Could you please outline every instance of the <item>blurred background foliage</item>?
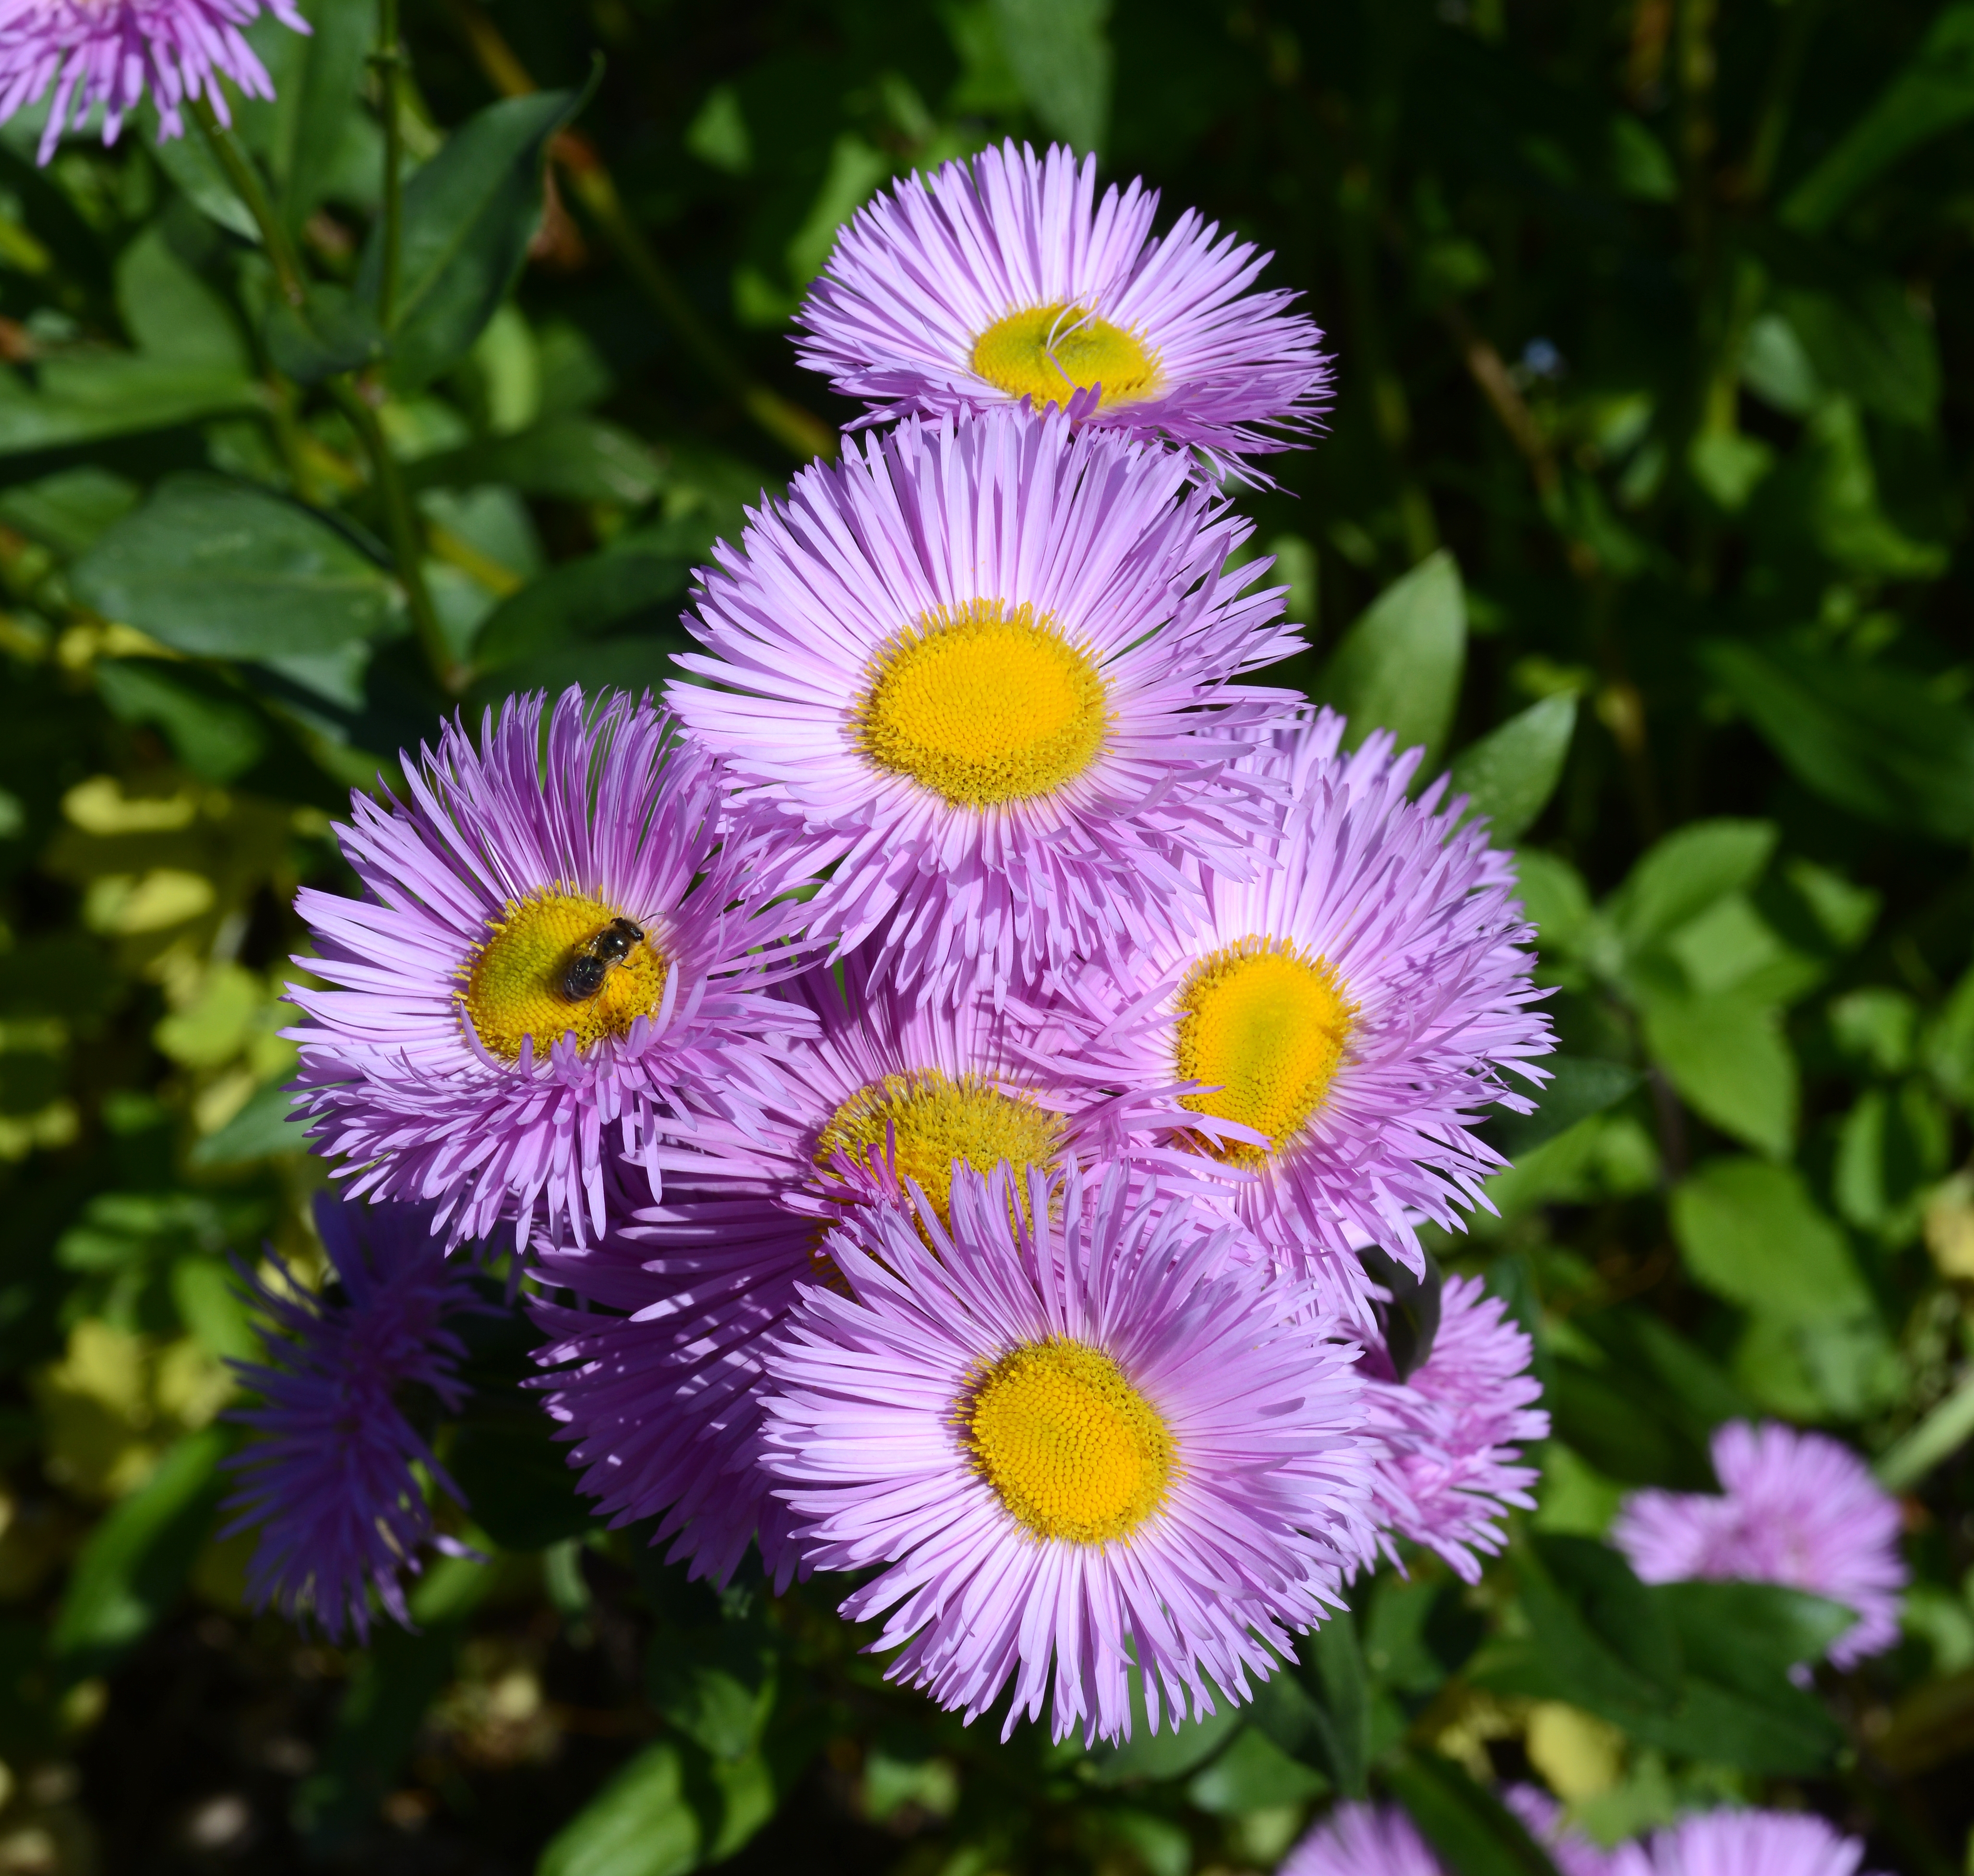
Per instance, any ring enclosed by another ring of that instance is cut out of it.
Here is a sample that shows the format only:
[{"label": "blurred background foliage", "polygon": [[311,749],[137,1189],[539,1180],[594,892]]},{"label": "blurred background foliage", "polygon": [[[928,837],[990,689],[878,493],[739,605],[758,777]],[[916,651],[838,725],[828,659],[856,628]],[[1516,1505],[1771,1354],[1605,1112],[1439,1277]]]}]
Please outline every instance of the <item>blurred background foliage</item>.
[{"label": "blurred background foliage", "polygon": [[[313,38],[257,28],[279,100],[242,105],[238,129],[313,286],[291,303],[237,189],[203,141],[70,141],[38,170],[33,113],[0,139],[0,1871],[355,1869],[665,1876],[700,1866],[939,1873],[1264,1870],[1334,1792],[1398,1793],[1471,1876],[1527,1868],[1477,1782],[1533,1773],[1608,1836],[1718,1796],[1812,1804],[1870,1837],[1875,1867],[1960,1870],[1974,1819],[1974,674],[1967,507],[1974,490],[1974,5],[1894,0],[410,0],[402,110],[407,256],[389,362],[375,364],[373,236],[385,138],[366,0],[312,0]],[[484,1560],[442,1560],[417,1589],[418,1631],[338,1650],[241,1609],[242,1540],[215,1540],[232,1357],[254,1346],[228,1257],[320,1268],[304,1202],[322,1176],[286,1125],[282,1008],[301,881],[347,888],[330,818],[450,709],[539,686],[661,684],[693,566],[851,414],[793,366],[786,322],[844,217],[887,179],[1007,135],[1067,138],[1265,245],[1333,340],[1339,394],[1328,433],[1244,503],[1314,641],[1295,680],[1431,747],[1514,838],[1567,1061],[1539,1113],[1496,1123],[1517,1163],[1448,1264],[1483,1272],[1534,1330],[1555,1425],[1539,1507],[1475,1591],[1426,1560],[1380,1576],[1257,1707],[1113,1752],[967,1729],[884,1685],[821,1592],[688,1587],[629,1533],[592,1527],[530,1401],[522,1326],[477,1327],[477,1405],[442,1435]],[[1595,1542],[1627,1487],[1707,1487],[1711,1428],[1753,1412],[1838,1430],[1904,1495],[1915,1582],[1897,1651],[1807,1689],[1785,1678],[1822,1633],[1812,1602],[1641,1596]],[[405,495],[395,512],[363,423],[379,424]]]}]

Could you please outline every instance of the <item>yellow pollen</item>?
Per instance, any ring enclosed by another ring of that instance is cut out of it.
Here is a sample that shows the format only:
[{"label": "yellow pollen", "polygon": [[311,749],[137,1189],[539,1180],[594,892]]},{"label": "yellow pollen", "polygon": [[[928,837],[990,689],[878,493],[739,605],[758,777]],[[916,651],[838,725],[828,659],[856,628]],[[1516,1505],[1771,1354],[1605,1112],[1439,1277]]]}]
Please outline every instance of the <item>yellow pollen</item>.
[{"label": "yellow pollen", "polygon": [[978,600],[950,612],[942,609],[899,635],[876,657],[854,715],[857,745],[873,761],[932,790],[956,805],[980,808],[1045,795],[1083,772],[1100,752],[1110,721],[1107,687],[1093,657],[1025,604],[1008,611],[1000,600]]},{"label": "yellow pollen", "polygon": [[957,1418],[973,1461],[1013,1516],[1041,1538],[1098,1545],[1126,1537],[1162,1504],[1176,1469],[1175,1441],[1162,1417],[1106,1353],[1075,1341],[1053,1338],[1018,1347],[992,1365],[958,1404]]},{"label": "yellow pollen", "polygon": [[1324,1100],[1347,1043],[1355,1012],[1333,970],[1322,958],[1306,958],[1293,943],[1251,936],[1203,959],[1190,973],[1180,992],[1176,1064],[1181,1078],[1211,1084],[1215,1091],[1185,1097],[1184,1104],[1198,1112],[1249,1126],[1268,1137],[1268,1148],[1231,1141],[1208,1150],[1229,1163],[1250,1163],[1285,1148]]},{"label": "yellow pollen", "polygon": [[619,915],[614,909],[587,895],[549,889],[507,905],[467,964],[459,1002],[481,1045],[493,1055],[510,1062],[519,1058],[524,1041],[532,1038],[536,1059],[543,1059],[563,1035],[572,1033],[583,1051],[604,1038],[626,1035],[637,1018],[659,1009],[669,963],[650,940],[633,945],[626,959],[608,968],[597,992],[585,999],[568,995],[569,969]]},{"label": "yellow pollen", "polygon": [[1147,396],[1159,389],[1159,362],[1136,336],[1080,308],[1059,303],[1019,310],[1005,316],[982,332],[974,345],[971,364],[978,374],[1011,395],[1028,398],[1037,409],[1048,404],[1067,405],[1079,391],[1101,384],[1100,408]]},{"label": "yellow pollen", "polygon": [[1052,1169],[1061,1152],[1061,1120],[1028,1097],[1005,1094],[974,1074],[951,1079],[934,1069],[889,1077],[861,1090],[840,1106],[821,1131],[813,1155],[817,1166],[827,1172],[838,1154],[859,1164],[887,1151],[887,1142],[895,1140],[895,1167],[899,1182],[916,1181],[943,1224],[949,1224],[953,1163],[959,1159],[983,1176],[1005,1160],[1012,1166],[1016,1202],[1025,1208],[1028,1170]]}]

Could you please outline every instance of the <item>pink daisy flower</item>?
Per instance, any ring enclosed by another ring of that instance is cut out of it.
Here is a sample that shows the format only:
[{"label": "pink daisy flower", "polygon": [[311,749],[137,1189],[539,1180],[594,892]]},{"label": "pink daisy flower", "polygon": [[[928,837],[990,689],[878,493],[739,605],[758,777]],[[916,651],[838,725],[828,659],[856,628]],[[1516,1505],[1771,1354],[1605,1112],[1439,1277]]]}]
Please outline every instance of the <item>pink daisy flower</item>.
[{"label": "pink daisy flower", "polygon": [[1363,1365],[1373,1428],[1383,1436],[1386,1455],[1378,1461],[1375,1482],[1380,1526],[1437,1553],[1465,1582],[1479,1581],[1481,1556],[1498,1554],[1505,1545],[1500,1523],[1509,1507],[1531,1509],[1537,1468],[1521,1461],[1523,1447],[1548,1437],[1550,1416],[1534,1405],[1543,1390],[1529,1369],[1533,1347],[1528,1335],[1507,1317],[1501,1299],[1485,1296],[1480,1279],[1454,1275],[1444,1284],[1438,1327],[1426,1361],[1401,1380],[1380,1338],[1368,1333]]},{"label": "pink daisy flower", "polygon": [[848,1292],[812,1285],[770,1348],[766,1461],[797,1520],[796,1541],[815,1568],[880,1571],[841,1605],[851,1619],[884,1619],[873,1651],[899,1650],[886,1671],[973,1720],[1014,1684],[1002,1737],[1051,1697],[1054,1737],[1129,1736],[1132,1661],[1140,1668],[1150,1726],[1215,1711],[1215,1692],[1238,1701],[1294,1651],[1291,1633],[1316,1625],[1369,1545],[1355,1353],[1308,1315],[1303,1286],[1271,1281],[1231,1254],[1237,1229],[1187,1202],[1166,1206],[1116,1166],[1088,1192],[1073,1172],[1058,1195],[1035,1172],[1022,1202],[1007,1173],[954,1175],[948,1228],[887,1207],[854,1213],[827,1243]]},{"label": "pink daisy flower", "polygon": [[[269,76],[240,31],[263,11],[264,0],[0,0],[0,122],[55,87],[37,158],[45,165],[64,131],[100,104],[104,107],[103,142],[114,143],[124,117],[149,90],[159,112],[161,139],[183,135],[181,104],[204,96],[221,123],[231,122],[221,79],[229,79],[248,96],[271,100],[274,94]],[[285,26],[306,34],[312,30],[290,0],[264,0],[264,7]]]},{"label": "pink daisy flower", "polygon": [[1861,1842],[1841,1834],[1820,1815],[1768,1812],[1721,1810],[1693,1816],[1653,1834],[1646,1842],[1622,1845],[1610,1858],[1609,1876],[1855,1876],[1865,1853]]},{"label": "pink daisy flower", "polygon": [[451,726],[407,769],[407,799],[379,804],[359,794],[338,838],[366,891],[359,900],[304,888],[297,901],[319,953],[297,962],[331,987],[290,991],[309,1020],[287,1032],[302,1046],[299,1087],[314,1117],[316,1150],[340,1159],[351,1194],[431,1202],[451,1241],[488,1236],[505,1219],[524,1245],[534,1225],[584,1241],[605,1223],[605,1130],[628,1159],[651,1171],[661,1127],[690,1127],[697,1116],[739,1120],[776,1089],[773,1046],[805,1025],[805,1012],[766,992],[796,907],[771,904],[779,880],[727,835],[712,766],[648,706],[620,694],[592,710],[572,687],[544,729],[542,697],[510,699],[497,723],[489,712],[477,748],[462,726]]},{"label": "pink daisy flower", "polygon": [[916,414],[942,416],[1019,405],[1065,406],[1073,419],[1171,439],[1202,452],[1216,469],[1248,474],[1241,454],[1279,449],[1310,431],[1329,395],[1330,372],[1315,324],[1290,310],[1294,294],[1253,288],[1269,257],[1189,210],[1162,238],[1150,234],[1159,197],[1138,180],[1096,199],[1096,162],[1057,145],[1041,157],[1011,143],[901,181],[857,212],[797,317],[799,356],[843,393],[874,405],[866,424]]},{"label": "pink daisy flower", "polygon": [[871,986],[868,954],[857,953],[837,969],[808,972],[785,992],[815,1017],[817,1034],[789,1041],[778,1058],[782,1089],[749,1132],[703,1124],[689,1142],[661,1151],[664,1202],[635,1209],[587,1251],[541,1255],[541,1274],[593,1306],[583,1310],[543,1304],[536,1314],[553,1338],[536,1359],[558,1370],[542,1383],[601,1512],[618,1524],[659,1517],[654,1542],[675,1537],[671,1557],[690,1559],[693,1574],[725,1582],[756,1538],[766,1567],[784,1586],[797,1566],[786,1513],[759,1467],[763,1339],[787,1317],[804,1283],[838,1280],[821,1246],[830,1225],[861,1205],[908,1204],[915,1189],[943,1221],[956,1162],[983,1174],[1005,1163],[1018,1178],[1146,1150],[1139,1143],[1175,1118],[1172,1100],[1103,1098],[1051,1071],[1052,1019],[1047,1012],[925,999]]},{"label": "pink daisy flower", "polygon": [[812,928],[847,953],[883,927],[884,971],[932,995],[1042,979],[1088,958],[1112,957],[1179,930],[1189,863],[1244,874],[1248,848],[1273,830],[1278,785],[1230,766],[1293,694],[1228,687],[1228,680],[1289,654],[1300,641],[1277,624],[1280,590],[1252,590],[1265,562],[1228,571],[1225,559],[1249,530],[1221,501],[1191,484],[1182,459],[1061,420],[1005,412],[956,425],[908,422],[795,478],[788,503],[753,512],[739,552],[721,546],[687,622],[712,654],[678,661],[720,688],[675,684],[671,705],[732,776],[740,808],[828,876],[812,905]]},{"label": "pink daisy flower", "polygon": [[1851,1449],[1824,1435],[1769,1422],[1759,1427],[1732,1422],[1717,1430],[1711,1445],[1714,1471],[1723,1489],[1721,1496],[1644,1490],[1627,1497],[1610,1534],[1641,1579],[1651,1583],[1694,1579],[1739,1579],[1785,1584],[1848,1605],[1859,1618],[1829,1650],[1831,1663],[1842,1668],[1890,1647],[1898,1638],[1900,1604],[1908,1573],[1897,1549],[1901,1521],[1897,1503]]},{"label": "pink daisy flower", "polygon": [[1457,829],[1442,781],[1407,799],[1421,751],[1395,755],[1389,734],[1376,732],[1350,756],[1337,753],[1343,722],[1326,710],[1303,717],[1241,766],[1291,795],[1284,826],[1263,851],[1274,861],[1245,877],[1206,869],[1201,895],[1177,902],[1172,931],[1154,937],[1109,986],[1087,973],[1076,985],[1094,1035],[1080,1058],[1098,1083],[1120,1087],[1191,1083],[1194,1146],[1239,1178],[1231,1200],[1270,1251],[1306,1269],[1327,1265],[1336,1281],[1361,1286],[1353,1252],[1368,1242],[1421,1269],[1415,1227],[1421,1218],[1458,1228],[1461,1208],[1486,1205],[1481,1182],[1506,1163],[1474,1130],[1494,1105],[1526,1112],[1533,1104],[1500,1079],[1504,1067],[1536,1083],[1546,1077],[1531,1061],[1553,1047],[1547,1021],[1533,1009],[1532,930],[1514,902],[1510,861],[1474,827]]},{"label": "pink daisy flower", "polygon": [[[1338,1804],[1302,1838],[1280,1865],[1277,1876],[1451,1876],[1406,1813],[1396,1805],[1349,1802]],[[1500,1794],[1503,1800],[1547,1850],[1562,1876],[1606,1876],[1610,1858],[1582,1835],[1562,1826],[1559,1808],[1546,1795],[1529,1786],[1510,1786]]]}]

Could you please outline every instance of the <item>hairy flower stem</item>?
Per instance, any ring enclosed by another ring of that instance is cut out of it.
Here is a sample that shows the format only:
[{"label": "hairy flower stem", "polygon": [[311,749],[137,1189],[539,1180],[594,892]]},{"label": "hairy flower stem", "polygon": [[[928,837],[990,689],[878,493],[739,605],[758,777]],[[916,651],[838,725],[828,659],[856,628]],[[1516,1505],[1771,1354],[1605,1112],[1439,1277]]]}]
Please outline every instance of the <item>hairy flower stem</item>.
[{"label": "hairy flower stem", "polygon": [[[367,458],[384,516],[398,579],[404,589],[415,636],[433,677],[450,695],[461,691],[471,673],[452,654],[422,572],[423,544],[419,518],[375,412],[353,375],[342,372],[327,380],[325,387],[354,428]],[[291,307],[301,308],[307,298],[307,286],[295,248],[273,207],[257,169],[231,129],[219,123],[208,102],[193,100],[192,108],[212,152],[260,231],[281,297]]]}]

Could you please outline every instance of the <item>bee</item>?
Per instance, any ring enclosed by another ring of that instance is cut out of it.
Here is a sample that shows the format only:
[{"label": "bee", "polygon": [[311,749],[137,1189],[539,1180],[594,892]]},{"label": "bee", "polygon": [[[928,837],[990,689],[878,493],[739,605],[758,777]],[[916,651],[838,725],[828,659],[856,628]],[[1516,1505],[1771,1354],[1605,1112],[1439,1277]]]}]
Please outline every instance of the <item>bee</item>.
[{"label": "bee", "polygon": [[631,919],[620,917],[583,943],[566,967],[561,983],[562,995],[570,1002],[589,1002],[600,992],[611,970],[627,961],[635,946],[645,941],[646,933]]}]

